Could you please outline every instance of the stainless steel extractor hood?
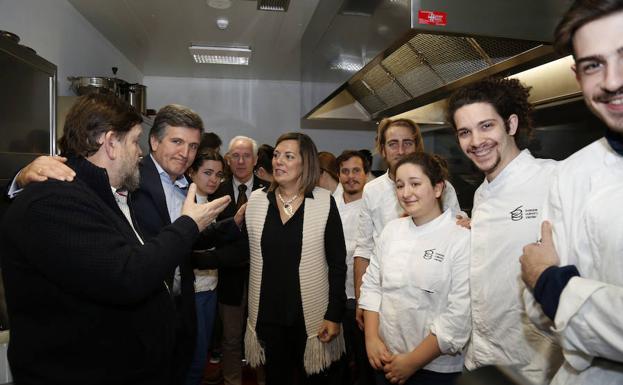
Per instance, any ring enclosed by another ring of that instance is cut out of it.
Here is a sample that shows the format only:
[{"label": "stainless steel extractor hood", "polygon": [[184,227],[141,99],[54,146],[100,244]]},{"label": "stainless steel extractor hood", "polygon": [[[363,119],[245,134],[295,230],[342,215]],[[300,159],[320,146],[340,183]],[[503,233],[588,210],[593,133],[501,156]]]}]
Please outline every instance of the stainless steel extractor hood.
[{"label": "stainless steel extractor hood", "polygon": [[[302,81],[324,81],[328,78],[337,86],[311,107],[303,105],[304,119],[335,118],[373,121],[439,101],[464,84],[492,75],[508,76],[551,61],[557,58],[551,46],[551,39],[556,24],[567,6],[567,0],[524,1],[474,0],[447,0],[442,2],[434,0],[366,0],[366,12],[342,14],[342,10],[353,6],[356,2],[346,0],[326,27],[323,36],[314,42],[308,35],[303,49],[327,59],[323,75],[318,69],[318,61],[314,62],[315,69],[306,68],[307,62],[302,60]],[[344,47],[357,46],[338,34],[347,29],[334,23],[354,23],[353,18],[358,18],[359,28],[369,32],[367,37],[358,36],[361,55],[353,54]],[[391,38],[382,50],[369,49],[367,42],[373,41],[378,45],[378,36],[383,34]],[[326,73],[342,71],[342,82],[336,82],[336,76]],[[319,28],[314,24],[315,14],[308,28]],[[326,44],[326,40],[332,40],[334,45]],[[339,67],[336,63],[351,63]],[[343,46],[336,50],[335,45]],[[357,60],[361,63],[358,69]]]}]

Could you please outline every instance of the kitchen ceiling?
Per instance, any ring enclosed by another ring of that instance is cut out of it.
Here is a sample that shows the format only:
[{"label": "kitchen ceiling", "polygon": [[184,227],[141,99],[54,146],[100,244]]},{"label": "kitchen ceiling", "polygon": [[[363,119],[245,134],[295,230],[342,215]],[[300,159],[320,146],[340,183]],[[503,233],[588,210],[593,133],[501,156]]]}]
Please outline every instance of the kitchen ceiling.
[{"label": "kitchen ceiling", "polygon": [[[208,6],[207,0],[68,0],[72,5],[146,76],[197,77],[218,78],[287,80],[298,80],[300,76],[300,48],[303,34],[319,0],[291,0],[287,12],[257,11],[257,2],[253,0],[231,0],[231,6],[226,9],[219,9]],[[194,63],[188,49],[191,44],[250,46],[253,51],[250,66],[211,65]],[[226,30],[220,30],[217,26],[216,19],[225,17],[230,22]],[[215,3],[228,3],[228,1],[219,1]]]}]

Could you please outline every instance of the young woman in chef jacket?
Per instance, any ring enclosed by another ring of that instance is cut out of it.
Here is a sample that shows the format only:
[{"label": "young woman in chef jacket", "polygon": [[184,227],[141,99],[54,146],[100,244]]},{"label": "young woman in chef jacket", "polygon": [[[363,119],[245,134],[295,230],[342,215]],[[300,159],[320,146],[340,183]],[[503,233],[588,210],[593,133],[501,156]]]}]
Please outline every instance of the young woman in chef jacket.
[{"label": "young woman in chef jacket", "polygon": [[428,153],[415,153],[405,157],[394,166],[397,197],[407,216],[392,221],[384,228],[375,252],[364,276],[359,306],[364,309],[366,348],[371,365],[377,370],[377,384],[453,384],[463,368],[462,350],[470,335],[471,324],[469,286],[468,282],[470,239],[469,231],[457,225],[456,220],[449,210],[442,211],[441,198],[448,174],[445,161]]}]

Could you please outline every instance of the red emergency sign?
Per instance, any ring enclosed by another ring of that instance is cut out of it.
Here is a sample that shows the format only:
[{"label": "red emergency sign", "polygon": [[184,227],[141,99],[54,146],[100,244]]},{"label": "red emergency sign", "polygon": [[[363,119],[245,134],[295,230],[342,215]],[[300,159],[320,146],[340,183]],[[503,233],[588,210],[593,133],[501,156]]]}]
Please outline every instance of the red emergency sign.
[{"label": "red emergency sign", "polygon": [[447,23],[447,12],[433,11],[419,10],[418,15],[418,23],[420,24],[441,26],[445,26]]}]

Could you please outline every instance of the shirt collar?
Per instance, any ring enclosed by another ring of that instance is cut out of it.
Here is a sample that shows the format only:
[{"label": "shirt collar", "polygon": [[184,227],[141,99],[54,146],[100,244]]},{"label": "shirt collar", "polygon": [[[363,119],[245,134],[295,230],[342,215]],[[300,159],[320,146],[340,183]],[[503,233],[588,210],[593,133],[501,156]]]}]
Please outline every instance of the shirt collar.
[{"label": "shirt collar", "polygon": [[[251,191],[253,186],[253,175],[252,175],[247,182],[243,183],[247,186],[247,191]],[[233,181],[233,185],[235,190],[237,190],[239,185],[244,184],[240,181],[236,179],[238,178],[232,177]]]},{"label": "shirt collar", "polygon": [[[184,189],[185,189],[189,186],[189,182],[188,181],[184,175],[180,175],[173,183],[175,185],[179,188]],[[168,173],[162,168],[150,152],[150,156],[155,165],[159,175],[162,177],[166,177],[170,182],[170,177]]]},{"label": "shirt collar", "polygon": [[496,186],[504,183],[504,181],[512,176],[516,172],[521,170],[524,164],[525,160],[532,158],[531,152],[527,149],[524,149],[513,159],[506,166],[494,179],[494,180],[490,182],[485,178],[486,186]]}]

